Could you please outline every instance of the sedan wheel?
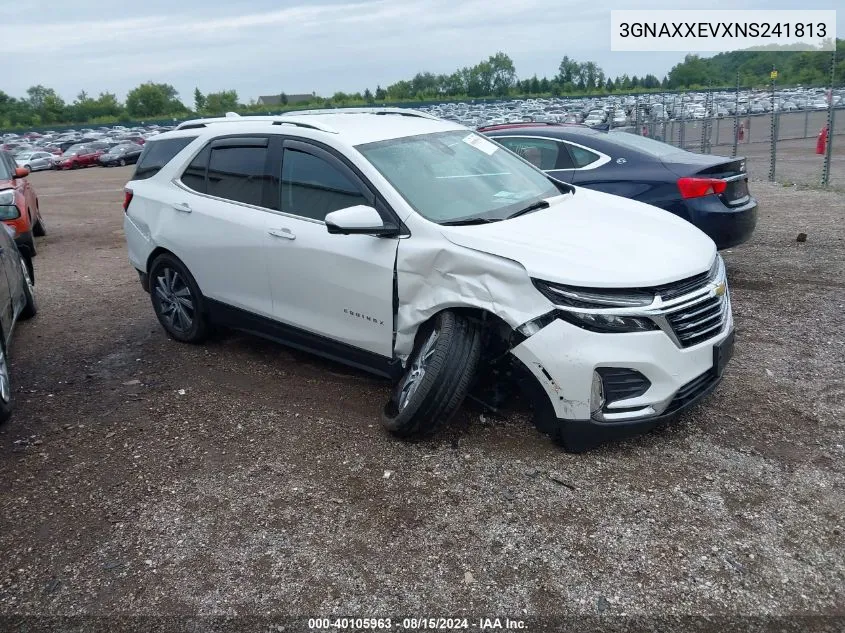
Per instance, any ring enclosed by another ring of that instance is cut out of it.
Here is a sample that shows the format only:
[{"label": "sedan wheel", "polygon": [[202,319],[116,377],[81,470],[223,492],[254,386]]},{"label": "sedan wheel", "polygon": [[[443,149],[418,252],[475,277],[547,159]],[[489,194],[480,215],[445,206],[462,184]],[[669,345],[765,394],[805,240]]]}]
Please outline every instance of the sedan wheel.
[{"label": "sedan wheel", "polygon": [[119,163],[121,167],[122,166],[126,166],[126,160],[124,159],[120,159]]}]

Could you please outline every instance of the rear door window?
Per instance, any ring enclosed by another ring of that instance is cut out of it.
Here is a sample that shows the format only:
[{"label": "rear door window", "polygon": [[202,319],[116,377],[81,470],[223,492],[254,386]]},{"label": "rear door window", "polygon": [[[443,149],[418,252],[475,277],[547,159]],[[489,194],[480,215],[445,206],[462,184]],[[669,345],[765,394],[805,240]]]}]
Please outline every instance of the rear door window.
[{"label": "rear door window", "polygon": [[270,179],[266,169],[268,153],[267,147],[217,147],[211,149],[207,173],[206,191],[209,195],[256,206],[262,206],[265,180]]},{"label": "rear door window", "polygon": [[191,136],[152,141],[145,143],[142,153],[138,160],[133,180],[140,180],[150,178],[159,172],[167,163],[197,137]]}]

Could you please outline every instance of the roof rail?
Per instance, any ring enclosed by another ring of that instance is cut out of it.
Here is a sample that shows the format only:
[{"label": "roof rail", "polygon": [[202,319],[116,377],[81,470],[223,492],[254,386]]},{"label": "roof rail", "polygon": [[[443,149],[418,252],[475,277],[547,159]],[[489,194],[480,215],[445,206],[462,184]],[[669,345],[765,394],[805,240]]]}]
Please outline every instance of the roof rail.
[{"label": "roof rail", "polygon": [[345,114],[367,113],[379,115],[395,115],[440,120],[436,116],[417,110],[410,108],[388,107],[350,107],[346,108],[329,108],[293,111],[282,115],[283,117],[305,115],[322,115]]},{"label": "roof rail", "polygon": [[316,121],[299,121],[293,116],[256,116],[216,117],[190,120],[180,123],[174,130],[198,129],[217,124],[232,124],[256,122],[264,122],[274,125],[289,125],[336,134],[339,133],[335,129]]}]

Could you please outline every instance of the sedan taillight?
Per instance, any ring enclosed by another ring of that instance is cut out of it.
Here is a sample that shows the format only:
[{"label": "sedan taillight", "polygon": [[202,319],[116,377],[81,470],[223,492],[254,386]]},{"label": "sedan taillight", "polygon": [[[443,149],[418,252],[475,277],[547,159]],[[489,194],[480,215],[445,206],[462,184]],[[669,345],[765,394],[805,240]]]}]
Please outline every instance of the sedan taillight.
[{"label": "sedan taillight", "polygon": [[681,194],[684,199],[697,198],[713,194],[721,194],[727,189],[727,182],[721,179],[689,177],[679,178],[677,183]]},{"label": "sedan taillight", "polygon": [[124,196],[123,209],[126,213],[129,205],[132,200],[133,196],[133,191],[129,189],[124,189]]}]

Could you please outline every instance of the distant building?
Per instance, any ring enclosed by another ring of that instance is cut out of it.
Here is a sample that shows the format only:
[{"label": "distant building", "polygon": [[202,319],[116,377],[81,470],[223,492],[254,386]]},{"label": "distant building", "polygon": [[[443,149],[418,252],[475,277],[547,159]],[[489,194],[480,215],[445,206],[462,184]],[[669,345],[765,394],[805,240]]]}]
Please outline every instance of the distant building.
[{"label": "distant building", "polygon": [[[276,95],[263,96],[259,96],[256,102],[260,105],[273,106],[278,106],[282,105],[281,94],[274,94]],[[306,102],[314,98],[317,95],[313,94],[287,94],[287,103],[290,105]]]}]

